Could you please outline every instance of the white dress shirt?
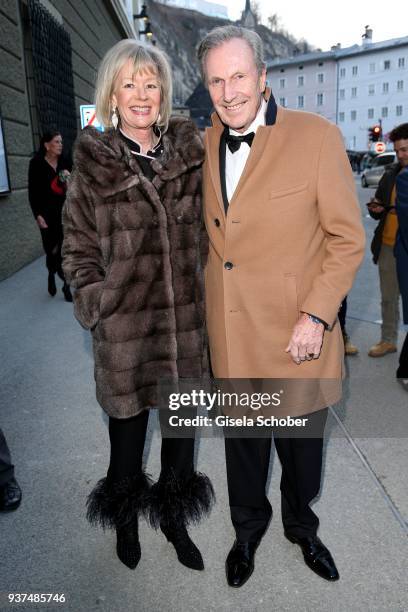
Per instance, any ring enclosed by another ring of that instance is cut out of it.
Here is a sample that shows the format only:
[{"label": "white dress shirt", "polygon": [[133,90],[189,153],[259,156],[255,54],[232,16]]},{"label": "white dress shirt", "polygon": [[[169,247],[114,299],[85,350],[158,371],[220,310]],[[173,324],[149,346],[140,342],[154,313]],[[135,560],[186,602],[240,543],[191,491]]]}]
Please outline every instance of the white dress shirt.
[{"label": "white dress shirt", "polygon": [[[228,145],[226,148],[226,162],[225,166],[226,178],[226,185],[228,201],[231,201],[233,195],[243,171],[250,152],[250,147],[246,142],[242,142],[239,150],[234,153],[230,151]],[[255,119],[246,131],[242,133],[237,132],[230,128],[229,131],[230,135],[239,136],[246,135],[252,132],[256,133],[256,131],[259,125],[265,125],[265,116],[267,105],[267,103],[263,98],[259,110]]]}]

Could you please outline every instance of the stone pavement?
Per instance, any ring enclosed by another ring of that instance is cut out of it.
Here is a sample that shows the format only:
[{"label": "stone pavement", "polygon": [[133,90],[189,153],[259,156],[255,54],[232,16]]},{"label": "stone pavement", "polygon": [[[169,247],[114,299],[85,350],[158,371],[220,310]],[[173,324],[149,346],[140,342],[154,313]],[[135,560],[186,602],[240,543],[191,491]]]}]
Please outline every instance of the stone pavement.
[{"label": "stone pavement", "polygon": [[[217,503],[210,517],[190,532],[203,554],[206,572],[194,572],[180,565],[173,549],[162,536],[141,523],[142,560],[135,572],[125,568],[114,555],[115,534],[92,528],[85,521],[84,504],[90,488],[106,471],[108,459],[107,421],[94,397],[90,336],[73,320],[72,305],[64,303],[61,290],[53,300],[46,293],[46,273],[42,257],[0,284],[0,351],[1,357],[0,424],[8,440],[23,493],[22,505],[16,512],[0,516],[0,610],[43,610],[78,612],[159,612],[266,611],[402,612],[408,610],[407,553],[408,480],[407,476],[408,396],[395,382],[396,354],[375,361],[367,356],[368,347],[379,339],[379,301],[377,272],[368,254],[350,296],[348,329],[361,354],[349,359],[344,404],[332,411],[325,446],[325,463],[322,491],[313,508],[321,519],[319,535],[333,553],[342,579],[336,583],[328,583],[313,574],[304,563],[299,549],[283,537],[280,515],[279,484],[280,466],[275,454],[271,462],[269,497],[274,509],[274,517],[258,551],[254,575],[242,589],[233,590],[225,582],[224,560],[234,538],[228,512],[223,445],[221,438],[200,438],[197,467],[208,474],[216,489]],[[8,605],[7,593],[64,593],[65,603]],[[146,452],[147,470],[156,477],[159,471],[159,439],[153,417]],[[368,200],[372,190],[359,190],[362,202]],[[364,217],[369,237],[375,223]]]}]

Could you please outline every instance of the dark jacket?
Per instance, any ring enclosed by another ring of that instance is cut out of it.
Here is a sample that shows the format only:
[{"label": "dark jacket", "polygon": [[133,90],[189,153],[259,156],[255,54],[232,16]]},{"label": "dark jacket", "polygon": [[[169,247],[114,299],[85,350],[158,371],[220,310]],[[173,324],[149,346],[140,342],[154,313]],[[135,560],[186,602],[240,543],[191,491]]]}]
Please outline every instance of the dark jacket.
[{"label": "dark jacket", "polygon": [[[401,168],[400,164],[396,163],[386,169],[380,181],[374,197],[379,200],[384,206],[391,206],[391,201],[392,191],[394,186],[396,177]],[[382,244],[382,238],[386,220],[389,210],[386,210],[382,213],[374,213],[369,210],[369,213],[372,218],[379,221],[374,233],[373,239],[371,245],[371,251],[373,255],[374,264],[378,262]]]},{"label": "dark jacket", "polygon": [[208,248],[207,238],[202,229],[201,191],[204,151],[200,136],[192,121],[175,117],[163,137],[164,152],[161,157],[152,161],[151,165],[156,175],[151,182],[143,173],[136,158],[113,129],[102,133],[92,128],[84,129],[76,144],[74,170],[69,189],[63,217],[64,224],[63,267],[68,281],[74,289],[74,312],[80,323],[92,331],[95,363],[96,392],[99,403],[110,416],[124,418],[136,415],[146,408],[158,406],[157,383],[165,378],[175,381],[180,377],[200,378],[206,369],[204,354],[205,335],[204,324],[203,264]]},{"label": "dark jacket", "polygon": [[36,155],[31,160],[29,166],[28,188],[30,204],[35,220],[39,214],[44,218],[50,228],[61,225],[61,215],[66,193],[66,184],[63,184],[58,181],[58,173],[62,170],[67,170],[71,171],[71,165],[62,157],[59,158],[56,172],[52,167],[42,156]]},{"label": "dark jacket", "polygon": [[394,252],[396,257],[398,279],[403,307],[403,315],[404,323],[408,325],[408,168],[398,174],[396,181],[396,192],[397,190],[396,207],[399,224],[399,228]]}]

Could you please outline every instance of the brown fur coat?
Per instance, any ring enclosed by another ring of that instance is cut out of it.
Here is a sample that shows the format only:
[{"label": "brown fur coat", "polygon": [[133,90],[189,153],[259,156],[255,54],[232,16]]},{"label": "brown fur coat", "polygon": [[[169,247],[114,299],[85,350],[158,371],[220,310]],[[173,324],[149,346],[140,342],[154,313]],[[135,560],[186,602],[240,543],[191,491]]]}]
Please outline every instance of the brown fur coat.
[{"label": "brown fur coat", "polygon": [[63,266],[67,279],[74,289],[74,313],[82,326],[92,331],[94,351],[97,400],[111,417],[126,418],[139,414],[143,409],[157,406],[157,382],[166,378],[176,380],[180,377],[201,377],[206,369],[203,288],[203,266],[208,246],[201,219],[201,167],[204,157],[203,146],[199,134],[192,121],[182,118],[173,118],[163,138],[164,154],[151,163],[156,175],[152,182],[144,176],[136,158],[114,130],[101,133],[92,128],[84,129],[77,142],[75,153],[75,168],[69,188],[63,216],[64,229]]}]

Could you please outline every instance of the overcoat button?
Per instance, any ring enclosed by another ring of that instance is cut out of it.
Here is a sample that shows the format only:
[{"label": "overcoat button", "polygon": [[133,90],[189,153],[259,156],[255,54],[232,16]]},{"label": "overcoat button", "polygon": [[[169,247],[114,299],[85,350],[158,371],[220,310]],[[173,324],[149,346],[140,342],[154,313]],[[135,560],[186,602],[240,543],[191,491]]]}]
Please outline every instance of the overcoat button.
[{"label": "overcoat button", "polygon": [[231,270],[233,267],[233,263],[228,261],[226,263],[225,261],[224,268],[227,270]]},{"label": "overcoat button", "polygon": [[218,218],[217,217],[214,221],[214,222],[216,226],[216,227],[220,227],[220,222]]}]

